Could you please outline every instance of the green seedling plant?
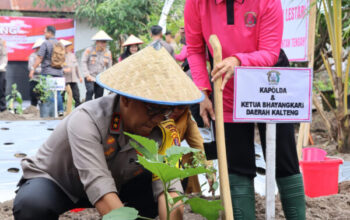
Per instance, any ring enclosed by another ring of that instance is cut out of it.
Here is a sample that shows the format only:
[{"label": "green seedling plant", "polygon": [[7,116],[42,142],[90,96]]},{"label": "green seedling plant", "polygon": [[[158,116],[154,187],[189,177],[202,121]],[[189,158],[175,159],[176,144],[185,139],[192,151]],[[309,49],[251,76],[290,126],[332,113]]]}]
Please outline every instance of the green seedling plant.
[{"label": "green seedling plant", "polygon": [[[23,112],[23,110],[22,105],[23,101],[21,93],[17,90],[17,85],[15,82],[12,86],[11,92],[10,94],[6,96],[6,100],[8,104],[7,103],[7,108],[8,110],[17,114],[22,114]],[[14,107],[15,105],[16,103],[16,107]]]},{"label": "green seedling plant", "polygon": [[[177,197],[173,198],[169,195],[168,190],[171,186],[171,182],[178,179],[181,179],[200,174],[211,174],[216,171],[212,168],[208,170],[202,162],[201,156],[197,156],[202,154],[199,150],[191,148],[178,146],[173,146],[166,150],[166,154],[162,155],[158,153],[158,144],[154,141],[147,138],[125,132],[126,135],[132,138],[131,145],[142,155],[138,155],[138,163],[155,175],[162,181],[164,189],[165,201],[167,209],[167,220],[169,220],[171,212],[180,206],[187,204],[190,206],[193,212],[201,215],[209,220],[214,220],[218,219],[220,210],[223,210],[220,200],[209,201],[195,196],[190,198],[186,195],[182,194],[179,191]],[[133,220],[138,218],[143,219],[150,219],[138,215],[138,211],[136,209],[128,207],[124,207],[112,211],[106,215],[103,216],[103,220],[121,219],[126,220]],[[182,167],[178,165],[182,156],[189,153],[194,153],[194,162],[190,165],[187,164]]]},{"label": "green seedling plant", "polygon": [[39,78],[39,82],[34,88],[34,92],[38,94],[38,98],[41,103],[43,103],[48,102],[53,93],[52,92],[49,88],[48,79],[51,76],[44,76],[40,75]]}]

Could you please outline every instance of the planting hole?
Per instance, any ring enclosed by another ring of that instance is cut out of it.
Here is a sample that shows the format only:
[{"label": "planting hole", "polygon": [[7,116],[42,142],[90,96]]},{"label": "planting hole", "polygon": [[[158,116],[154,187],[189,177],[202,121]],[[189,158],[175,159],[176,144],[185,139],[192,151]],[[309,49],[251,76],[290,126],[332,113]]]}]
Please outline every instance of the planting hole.
[{"label": "planting hole", "polygon": [[266,170],[264,168],[258,167],[257,166],[256,171],[257,173],[261,175],[266,175]]},{"label": "planting hole", "polygon": [[44,121],[40,122],[40,124],[46,124],[46,122],[42,122]]},{"label": "planting hole", "polygon": [[23,158],[27,156],[25,153],[17,153],[13,155],[17,158]]},{"label": "planting hole", "polygon": [[47,128],[47,130],[52,131],[55,129],[53,128]]},{"label": "planting hole", "polygon": [[6,127],[2,127],[1,130],[8,130],[10,129]]},{"label": "planting hole", "polygon": [[19,171],[19,169],[17,168],[9,168],[7,171],[11,173],[18,173]]},{"label": "planting hole", "polygon": [[5,142],[4,145],[13,145],[15,143],[11,142]]},{"label": "planting hole", "polygon": [[261,158],[261,156],[257,154],[255,154],[255,158],[257,159]]}]

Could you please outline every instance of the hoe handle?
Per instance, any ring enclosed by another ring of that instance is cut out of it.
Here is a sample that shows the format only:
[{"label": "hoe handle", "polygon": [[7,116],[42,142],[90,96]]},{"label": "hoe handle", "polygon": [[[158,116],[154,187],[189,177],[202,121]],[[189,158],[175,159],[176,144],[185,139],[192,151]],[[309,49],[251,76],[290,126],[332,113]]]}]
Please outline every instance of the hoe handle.
[{"label": "hoe handle", "polygon": [[[233,220],[233,213],[231,197],[228,174],[227,162],[225,140],[224,126],[223,113],[223,95],[221,89],[222,81],[221,77],[214,82],[214,96],[215,118],[216,138],[219,169],[220,186],[221,198],[223,203],[224,209],[224,219],[229,220]],[[214,66],[222,61],[222,48],[219,40],[216,35],[211,35],[209,39],[210,44],[213,49]]]}]

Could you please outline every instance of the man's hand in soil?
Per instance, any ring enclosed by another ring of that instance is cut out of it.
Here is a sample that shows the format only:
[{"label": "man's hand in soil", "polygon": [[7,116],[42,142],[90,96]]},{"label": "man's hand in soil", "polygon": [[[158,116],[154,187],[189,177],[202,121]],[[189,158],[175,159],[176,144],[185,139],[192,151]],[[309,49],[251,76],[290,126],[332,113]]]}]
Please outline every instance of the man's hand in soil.
[{"label": "man's hand in soil", "polygon": [[224,74],[226,75],[224,76],[221,88],[221,92],[223,90],[226,84],[232,77],[234,73],[234,69],[236,66],[240,66],[240,61],[235,57],[227,57],[221,62],[216,65],[213,70],[211,74],[212,76],[212,82],[213,82]]},{"label": "man's hand in soil", "polygon": [[95,203],[95,206],[98,211],[100,214],[102,216],[109,213],[112,210],[120,208],[124,206],[120,200],[116,193],[107,193],[100,199]]},{"label": "man's hand in soil", "polygon": [[203,120],[204,125],[205,127],[209,127],[210,126],[210,122],[209,115],[211,119],[211,120],[215,120],[215,115],[212,102],[211,101],[208,96],[207,92],[205,91],[203,91],[203,92],[205,96],[204,100],[200,103],[200,114]]}]

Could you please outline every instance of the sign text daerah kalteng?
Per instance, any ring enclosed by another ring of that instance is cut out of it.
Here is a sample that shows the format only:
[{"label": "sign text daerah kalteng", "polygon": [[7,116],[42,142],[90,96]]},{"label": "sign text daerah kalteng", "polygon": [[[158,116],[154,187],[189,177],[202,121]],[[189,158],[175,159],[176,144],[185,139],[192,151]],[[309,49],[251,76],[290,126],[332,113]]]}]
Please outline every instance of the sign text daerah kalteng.
[{"label": "sign text daerah kalteng", "polygon": [[306,121],[311,121],[311,108],[310,104],[312,75],[311,69],[299,68],[251,68],[237,67],[235,76],[234,107],[234,115],[233,120],[236,121]]}]

